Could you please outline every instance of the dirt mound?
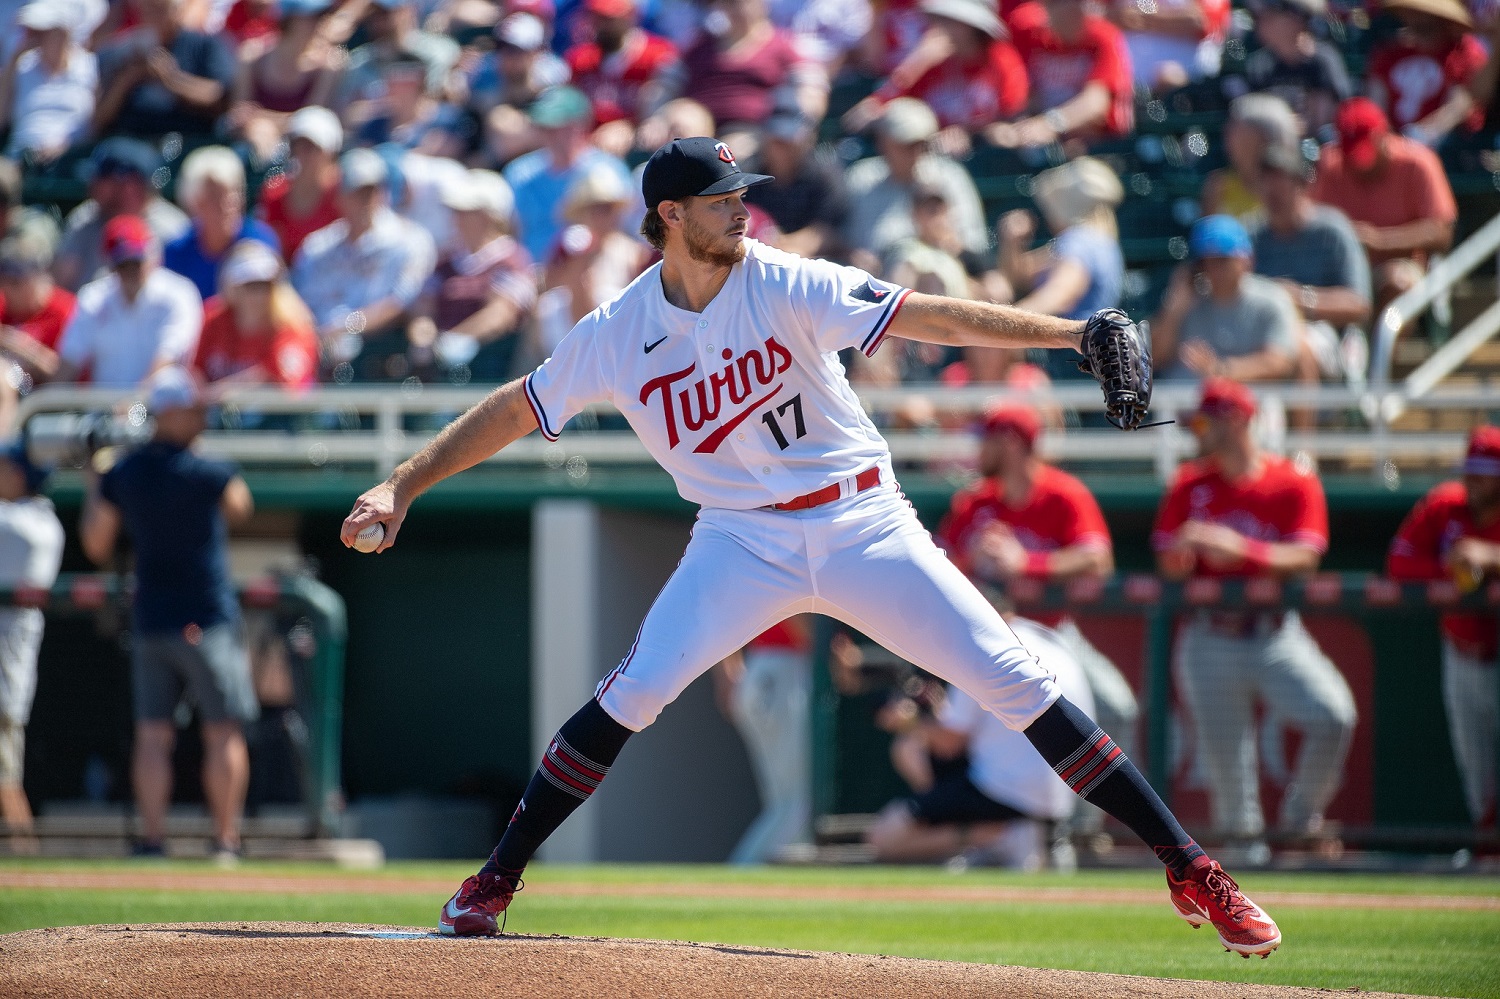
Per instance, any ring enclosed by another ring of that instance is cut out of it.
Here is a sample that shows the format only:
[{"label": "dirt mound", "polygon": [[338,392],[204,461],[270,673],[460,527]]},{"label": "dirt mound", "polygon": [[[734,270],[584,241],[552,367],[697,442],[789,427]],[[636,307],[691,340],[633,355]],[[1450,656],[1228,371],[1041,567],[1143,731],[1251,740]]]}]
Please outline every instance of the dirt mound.
[{"label": "dirt mound", "polygon": [[567,937],[510,936],[487,940],[453,940],[422,929],[327,923],[219,923],[76,927],[36,930],[0,936],[0,995],[22,999],[86,995],[98,997],[227,996],[274,999],[321,996],[400,996],[475,995],[553,997],[836,997],[903,996],[943,998],[1006,996],[1018,999],[1098,999],[1102,997],[1168,997],[1186,999],[1285,999],[1328,995],[1327,991],[1133,977],[869,956],[788,951],[723,945]]}]

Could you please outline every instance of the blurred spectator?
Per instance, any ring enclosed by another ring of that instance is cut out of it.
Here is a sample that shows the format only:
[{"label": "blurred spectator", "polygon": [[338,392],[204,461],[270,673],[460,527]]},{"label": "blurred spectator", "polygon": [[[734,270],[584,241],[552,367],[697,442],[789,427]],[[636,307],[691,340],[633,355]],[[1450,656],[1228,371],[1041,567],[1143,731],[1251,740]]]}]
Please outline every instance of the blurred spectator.
[{"label": "blurred spectator", "polygon": [[72,318],[76,305],[74,296],[54,283],[50,273],[51,254],[45,242],[34,236],[18,234],[0,239],[0,354],[20,365],[35,383],[45,381],[56,375],[59,363],[56,351],[63,330]]},{"label": "blurred spectator", "polygon": [[343,146],[343,130],[335,114],[324,107],[308,107],[294,113],[288,120],[286,134],[289,145],[289,157],[286,169],[268,178],[259,192],[257,215],[276,235],[286,260],[293,260],[303,241],[313,232],[339,219],[338,195],[339,177],[337,158]]},{"label": "blurred spectator", "polygon": [[564,225],[562,214],[564,196],[576,180],[598,167],[615,171],[623,182],[629,176],[622,162],[591,145],[592,114],[587,97],[573,86],[551,89],[529,109],[529,115],[544,139],[543,147],[519,157],[506,167],[502,174],[515,194],[520,239],[533,260],[544,261],[548,258]]},{"label": "blurred spectator", "polygon": [[13,51],[0,86],[0,126],[11,130],[5,154],[39,164],[49,163],[86,137],[94,111],[98,77],[95,55],[73,41],[68,30],[72,8],[55,0],[34,0],[19,12],[17,22],[25,31],[24,39]]},{"label": "blurred spectator", "polygon": [[[235,0],[226,13],[223,32],[233,39],[243,54],[247,43],[261,41],[273,43],[279,31],[283,30],[287,10],[296,8],[297,0],[287,3],[276,0]],[[303,6],[319,3],[321,0],[304,0]]]},{"label": "blurred spectator", "polygon": [[[1500,576],[1500,429],[1483,424],[1471,432],[1461,480],[1434,486],[1407,516],[1389,547],[1387,574],[1402,580],[1453,580],[1465,594]],[[1494,829],[1496,822],[1496,747],[1500,724],[1497,636],[1500,622],[1494,613],[1467,611],[1442,615],[1442,688],[1451,742],[1471,820],[1480,828]]]},{"label": "blurred spectator", "polygon": [[[1079,479],[1045,462],[1036,451],[1043,423],[1037,411],[1026,405],[1000,404],[985,411],[978,453],[979,482],[955,494],[936,538],[954,563],[979,585],[1006,587],[1018,580],[1060,583],[1081,579],[1106,580],[1115,570],[1110,532],[1096,498]],[[1115,665],[1087,639],[1070,615],[1036,611],[1023,616],[1052,630],[1054,639],[1065,648],[1084,675],[1097,713],[1093,715],[1128,755],[1133,749],[1138,706],[1131,686]],[[1089,806],[1085,823],[1092,834],[1102,831],[1103,812]]]},{"label": "blurred spectator", "polygon": [[1358,327],[1371,317],[1371,282],[1368,262],[1348,219],[1337,209],[1312,201],[1310,168],[1299,151],[1273,146],[1268,148],[1262,163],[1262,194],[1266,217],[1250,227],[1256,273],[1279,281],[1291,296],[1304,319],[1304,364],[1315,363],[1319,374],[1326,378],[1363,378],[1368,353],[1367,342]]},{"label": "blurred spectator", "polygon": [[[865,74],[882,78],[896,74],[900,67],[915,55],[925,42],[929,45],[938,40],[927,18],[920,10],[920,0],[888,0],[876,5],[874,24],[859,47],[858,55],[861,69]],[[922,56],[916,64],[923,71],[939,59],[946,57],[946,53],[940,51],[934,60]],[[1001,9],[1000,14],[1003,21],[1009,10]]]},{"label": "blurred spectator", "polygon": [[1084,0],[1044,0],[1019,5],[1008,22],[1012,39],[1023,61],[1030,84],[1030,107],[1034,115],[1015,123],[996,123],[985,132],[991,143],[1003,147],[1043,146],[1056,141],[1125,135],[1133,130],[1133,84],[1130,57],[1122,34],[1111,22],[1089,10]]},{"label": "blurred spectator", "polygon": [[660,102],[650,82],[662,74],[679,58],[676,49],[669,40],[647,32],[639,26],[636,0],[585,0],[584,6],[592,25],[592,37],[569,48],[564,56],[573,82],[590,100],[597,128],[593,142],[616,156],[623,156],[635,146],[635,129]]},{"label": "blurred spectator", "polygon": [[360,126],[354,137],[356,144],[368,145],[392,144],[434,156],[454,157],[462,154],[467,144],[463,137],[465,122],[458,106],[439,100],[439,96],[427,90],[424,66],[420,59],[408,53],[398,55],[384,62],[381,72],[384,85],[379,96],[365,104],[369,115]]},{"label": "blurred spectator", "polygon": [[1109,18],[1123,32],[1137,86],[1156,92],[1168,91],[1219,73],[1224,38],[1230,19],[1230,3],[1225,0],[1158,0],[1154,2],[1139,0],[1114,0],[1109,9]]},{"label": "blurred spectator", "polygon": [[1260,186],[1261,164],[1267,147],[1273,145],[1295,148],[1300,140],[1300,124],[1287,102],[1272,94],[1243,94],[1230,104],[1228,121],[1224,129],[1223,142],[1228,164],[1212,172],[1204,181],[1200,210],[1204,215],[1227,214],[1247,223],[1261,212]]},{"label": "blurred spectator", "polygon": [[505,164],[519,155],[537,148],[541,141],[525,111],[547,90],[569,82],[568,65],[547,49],[545,29],[541,20],[529,13],[512,13],[495,27],[496,45],[492,56],[481,61],[473,72],[469,84],[468,110],[483,123],[486,144],[491,156],[498,164]]},{"label": "blurred spectator", "polygon": [[1485,110],[1469,89],[1487,60],[1486,46],[1474,32],[1474,20],[1462,0],[1384,0],[1383,6],[1401,22],[1402,31],[1370,52],[1368,93],[1386,111],[1398,132],[1434,149],[1453,131],[1472,132],[1483,126]]},{"label": "blurred spectator", "polygon": [[956,156],[968,155],[971,135],[990,124],[1015,118],[1026,109],[1028,83],[1026,70],[994,9],[983,0],[923,0],[921,8],[938,34],[947,57],[908,82],[888,79],[867,101],[870,111],[855,110],[845,123],[854,124],[875,117],[878,107],[899,96],[912,96],[922,100],[935,112],[942,130],[936,141],[939,148]]},{"label": "blurred spectator", "polygon": [[123,215],[111,219],[104,229],[104,252],[112,272],[86,285],[79,293],[75,314],[63,332],[57,348],[60,362],[57,380],[74,381],[86,371],[93,384],[104,387],[128,387],[138,385],[160,367],[189,362],[198,344],[203,318],[202,300],[192,282],[160,266],[154,238],[146,222],[139,216]]},{"label": "blurred spectator", "polygon": [[537,281],[531,258],[514,238],[515,206],[513,193],[501,177],[489,171],[475,170],[445,192],[445,203],[454,213],[463,252],[440,263],[415,310],[430,323],[429,335],[439,356],[450,365],[465,364],[473,382],[498,382],[509,376],[520,333],[537,304]]},{"label": "blurred spectator", "polygon": [[348,62],[338,88],[338,101],[345,121],[350,127],[371,117],[369,102],[379,97],[384,86],[386,63],[399,58],[416,57],[425,66],[427,91],[447,97],[450,93],[451,76],[460,56],[459,46],[452,39],[419,29],[417,7],[409,0],[370,0],[361,24],[366,41],[349,52]]},{"label": "blurred spectator", "polygon": [[[1193,613],[1177,638],[1176,670],[1196,735],[1196,753],[1207,770],[1214,831],[1262,851],[1265,822],[1261,809],[1255,750],[1257,701],[1301,732],[1302,740],[1298,761],[1281,803],[1279,831],[1295,837],[1323,835],[1323,812],[1337,791],[1356,718],[1355,702],[1346,681],[1304,628],[1297,613],[1207,609]],[[1201,459],[1183,466],[1162,500],[1152,537],[1160,571],[1171,580],[1193,575],[1220,578],[1289,578],[1315,572],[1329,541],[1326,501],[1317,477],[1257,448],[1250,428],[1257,404],[1247,388],[1225,378],[1205,380],[1200,408],[1189,424],[1199,442]]]},{"label": "blurred spectator", "polygon": [[[12,851],[36,846],[27,842],[33,830],[32,813],[23,787],[25,734],[36,689],[37,661],[45,624],[43,611],[37,607],[0,607],[0,817],[8,826]],[[32,463],[22,442],[0,450],[0,588],[31,587],[49,591],[58,578],[65,534],[50,500],[40,494],[48,471]]]},{"label": "blurred spectator", "polygon": [[340,219],[307,238],[292,265],[291,282],[312,312],[322,348],[336,364],[359,360],[355,373],[368,378],[387,377],[386,361],[398,354],[391,341],[404,342],[406,317],[436,265],[433,238],[421,227],[398,216],[389,206],[389,172],[385,161],[372,150],[355,149],[341,159]]},{"label": "blurred spectator", "polygon": [[799,613],[770,628],[724,660],[714,671],[715,691],[722,713],[734,724],[748,750],[762,809],[737,842],[727,859],[730,864],[749,865],[776,862],[788,846],[811,842],[812,799],[811,722],[812,687],[811,616]]},{"label": "blurred spectator", "polygon": [[538,303],[539,334],[543,347],[550,351],[580,319],[624,289],[649,264],[651,249],[642,241],[624,233],[621,228],[621,215],[629,203],[630,192],[623,180],[609,167],[597,166],[578,177],[562,201],[567,224],[548,258],[543,283],[545,289]]},{"label": "blurred spectator", "polygon": [[279,386],[305,389],[316,381],[320,354],[311,314],[287,282],[279,256],[264,243],[248,239],[236,243],[225,257],[218,279],[219,294],[205,302],[205,319],[193,366],[205,382]]},{"label": "blurred spectator", "polygon": [[1458,206],[1438,156],[1419,142],[1391,133],[1386,117],[1376,104],[1362,96],[1346,102],[1337,116],[1338,141],[1323,148],[1311,198],[1345,213],[1373,269],[1373,315],[1380,315],[1385,305],[1421,280],[1432,254],[1447,251],[1452,244]]},{"label": "blurred spectator", "polygon": [[879,272],[881,259],[897,241],[913,236],[912,189],[918,181],[944,191],[954,226],[965,249],[980,255],[989,250],[982,206],[971,175],[959,163],[930,149],[939,128],[937,118],[925,104],[914,98],[897,98],[886,105],[876,129],[877,156],[854,162],[845,172],[845,188],[851,210],[845,225],[845,245],[851,250],[851,262],[869,271]]},{"label": "blurred spectator", "polygon": [[129,533],[136,559],[132,621],[131,666],[135,729],[132,774],[140,833],[136,854],[161,856],[167,809],[171,799],[174,714],[184,697],[200,722],[203,747],[203,788],[213,830],[213,850],[220,859],[233,861],[240,853],[239,827],[248,780],[248,758],[241,726],[258,714],[241,632],[240,610],[228,572],[228,527],[248,521],[253,509],[252,495],[234,465],[197,456],[191,446],[205,427],[205,406],[191,375],[179,366],[158,371],[148,387],[147,408],[156,421],[153,439],[123,457],[101,477],[91,462],[84,467],[88,486],[80,523],[80,538],[85,554],[101,567],[111,562],[122,528]]},{"label": "blurred spectator", "polygon": [[0,238],[22,236],[36,241],[38,246],[44,247],[49,259],[56,253],[60,239],[59,227],[49,212],[38,206],[22,205],[22,178],[17,162],[0,157]]},{"label": "blurred spectator", "polygon": [[1332,122],[1338,106],[1352,94],[1352,86],[1340,51],[1315,36],[1311,29],[1312,21],[1326,15],[1327,0],[1258,0],[1254,6],[1256,36],[1262,46],[1248,57],[1244,65],[1245,83],[1251,91],[1271,93],[1285,100],[1301,120],[1304,135],[1320,135]]},{"label": "blurred spectator", "polygon": [[143,23],[105,46],[99,53],[99,74],[102,84],[92,123],[95,134],[121,133],[155,139],[170,132],[193,134],[212,133],[216,119],[225,110],[237,70],[234,53],[220,38],[184,27],[180,19],[184,0],[137,0]]},{"label": "blurred spectator", "polygon": [[817,144],[816,127],[796,106],[778,108],[767,121],[759,150],[746,169],[774,176],[774,181],[748,189],[745,200],[767,212],[778,232],[769,242],[784,250],[808,257],[839,257],[840,234],[849,213],[841,162],[833,148]]},{"label": "blurred spectator", "polygon": [[408,151],[393,144],[384,144],[375,150],[385,160],[389,174],[390,207],[401,217],[425,230],[432,239],[439,261],[462,250],[454,222],[454,213],[444,202],[446,192],[465,183],[469,175],[467,166],[454,159]]},{"label": "blurred spectator", "polygon": [[318,30],[322,16],[329,8],[331,0],[282,0],[276,6],[280,27],[273,44],[248,46],[241,51],[239,67],[233,87],[229,123],[234,133],[246,139],[262,161],[270,161],[287,127],[289,117],[302,108],[330,104],[337,75],[333,50]]},{"label": "blurred spectator", "polygon": [[172,241],[189,228],[189,218],[157,193],[156,172],[162,169],[161,159],[154,149],[137,139],[109,138],[96,145],[86,169],[88,199],[67,215],[64,232],[52,270],[59,284],[72,292],[96,278],[107,267],[103,244],[104,227],[115,217],[126,215],[143,217],[158,245]]},{"label": "blurred spectator", "polygon": [[279,239],[265,222],[245,216],[245,172],[239,157],[229,148],[222,146],[206,146],[192,152],[184,160],[177,178],[177,199],[190,214],[191,222],[189,230],[163,247],[162,262],[166,268],[191,280],[202,298],[207,299],[217,293],[219,268],[231,246],[243,239],[257,240],[280,252]]},{"label": "blurred spectator", "polygon": [[1302,320],[1286,290],[1272,280],[1252,273],[1252,248],[1248,234],[1239,221],[1228,215],[1213,215],[1195,221],[1188,239],[1192,265],[1180,265],[1173,275],[1159,312],[1151,323],[1153,361],[1163,378],[1227,377],[1240,382],[1288,380],[1298,368]]},{"label": "blurred spectator", "polygon": [[838,75],[849,53],[859,45],[872,27],[873,13],[870,0],[766,0],[769,17],[773,24],[797,37],[809,56],[822,64],[830,80]]},{"label": "blurred spectator", "polygon": [[[1073,814],[1077,800],[1021,733],[1008,728],[963,691],[951,685],[931,718],[914,713],[896,720],[897,735],[922,739],[934,756],[951,757],[966,751],[969,765],[963,770],[943,777],[911,797],[895,800],[883,809],[865,836],[878,861],[898,863],[943,861],[961,858],[966,866],[997,866],[1034,871],[1046,866],[1055,823],[1063,823]],[[1067,698],[1092,715],[1095,706],[1079,664],[1051,630],[1022,618],[1011,623],[1028,650],[1056,677]]]},{"label": "blurred spectator", "polygon": [[[1064,318],[1085,319],[1099,309],[1118,306],[1124,281],[1124,263],[1114,209],[1123,199],[1123,188],[1115,171],[1099,159],[1082,157],[1037,175],[1032,193],[1054,238],[1042,248],[1029,249],[1036,235],[1036,219],[1028,210],[1007,212],[997,223],[998,249],[997,270],[1015,291],[1017,307]],[[1074,362],[1055,351],[1048,352],[1043,367],[1053,379],[1067,379],[1079,377]],[[991,284],[992,291],[1003,290]]]},{"label": "blurred spectator", "polygon": [[[658,78],[661,101],[688,95],[705,106],[719,125],[719,136],[735,146],[737,133],[755,133],[774,108],[779,92],[791,92],[797,105],[810,120],[821,121],[826,111],[829,83],[824,67],[792,33],[776,27],[769,19],[765,0],[709,0],[698,40],[684,50],[681,61],[670,65]],[[664,143],[665,123],[655,116],[643,125],[640,141],[644,148],[654,149]]]}]

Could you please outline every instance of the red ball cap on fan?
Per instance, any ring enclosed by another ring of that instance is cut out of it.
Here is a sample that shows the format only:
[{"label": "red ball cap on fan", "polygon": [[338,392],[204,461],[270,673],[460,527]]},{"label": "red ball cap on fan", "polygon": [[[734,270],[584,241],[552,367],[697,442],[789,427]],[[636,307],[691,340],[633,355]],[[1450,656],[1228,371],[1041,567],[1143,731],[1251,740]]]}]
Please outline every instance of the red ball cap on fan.
[{"label": "red ball cap on fan", "polygon": [[1500,476],[1500,427],[1481,425],[1473,430],[1470,437],[1467,453],[1463,468],[1464,474],[1486,476]]},{"label": "red ball cap on fan", "polygon": [[1030,407],[1002,402],[986,410],[982,425],[985,436],[1002,432],[1009,432],[1018,436],[1030,447],[1034,447],[1041,430],[1041,422],[1036,412]]},{"label": "red ball cap on fan", "polygon": [[147,256],[153,237],[151,230],[141,217],[133,215],[120,215],[107,222],[103,231],[103,245],[106,257],[112,266],[128,261],[142,260]]},{"label": "red ball cap on fan", "polygon": [[1238,414],[1247,417],[1253,416],[1257,409],[1257,404],[1254,396],[1246,386],[1241,383],[1222,377],[1210,377],[1204,381],[1202,398],[1197,412],[1207,416]]},{"label": "red ball cap on fan", "polygon": [[1336,126],[1339,138],[1339,146],[1348,164],[1358,171],[1369,171],[1375,167],[1379,154],[1381,141],[1390,133],[1390,124],[1385,114],[1377,104],[1365,97],[1353,97],[1344,102],[1337,113]]}]

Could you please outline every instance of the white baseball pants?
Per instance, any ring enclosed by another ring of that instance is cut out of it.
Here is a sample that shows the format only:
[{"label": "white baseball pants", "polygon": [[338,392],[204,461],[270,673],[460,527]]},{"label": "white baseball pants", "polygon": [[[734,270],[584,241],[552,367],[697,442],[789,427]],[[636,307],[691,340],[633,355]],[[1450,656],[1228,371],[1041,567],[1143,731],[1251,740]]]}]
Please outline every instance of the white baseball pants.
[{"label": "white baseball pants", "polygon": [[682,560],[653,603],[625,660],[601,680],[595,695],[608,715],[635,732],[643,729],[699,675],[775,623],[799,612],[821,613],[844,622],[901,657],[961,688],[1012,729],[1024,730],[1061,695],[1053,676],[1025,649],[997,612],[937,547],[893,482],[810,510],[796,511],[702,509]]},{"label": "white baseball pants", "polygon": [[1497,687],[1497,672],[1500,668],[1496,661],[1486,662],[1461,652],[1445,639],[1443,645],[1442,684],[1451,741],[1471,818],[1478,824],[1496,805],[1497,734],[1500,730],[1500,691]]},{"label": "white baseball pants", "polygon": [[1303,736],[1296,766],[1282,802],[1280,826],[1288,832],[1304,832],[1314,826],[1337,791],[1356,720],[1356,705],[1347,681],[1317,645],[1294,612],[1287,613],[1280,626],[1251,637],[1226,636],[1211,630],[1202,616],[1192,619],[1183,627],[1176,650],[1176,677],[1193,718],[1197,748],[1210,780],[1209,790],[1215,831],[1228,836],[1257,837],[1266,828],[1259,793],[1254,707],[1258,698]]}]

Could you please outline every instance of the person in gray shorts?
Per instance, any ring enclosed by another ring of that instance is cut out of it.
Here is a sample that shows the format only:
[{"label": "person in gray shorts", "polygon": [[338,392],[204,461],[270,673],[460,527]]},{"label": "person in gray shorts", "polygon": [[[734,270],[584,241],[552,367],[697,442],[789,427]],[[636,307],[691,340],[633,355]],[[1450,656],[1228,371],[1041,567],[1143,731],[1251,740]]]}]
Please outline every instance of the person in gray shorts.
[{"label": "person in gray shorts", "polygon": [[166,813],[171,797],[174,714],[180,701],[187,701],[201,722],[204,748],[203,785],[214,830],[214,851],[223,860],[240,853],[239,827],[250,774],[243,725],[258,715],[242,633],[241,615],[228,572],[227,526],[247,519],[254,508],[251,493],[233,465],[200,457],[190,447],[204,428],[205,408],[191,375],[179,366],[158,370],[149,383],[148,408],[157,423],[151,440],[125,456],[101,476],[89,468],[89,487],[80,527],[84,553],[101,566],[111,560],[121,527],[129,531],[134,545],[136,586],[133,611],[132,684],[136,722],[132,772],[140,829],[137,854],[161,854]]}]

